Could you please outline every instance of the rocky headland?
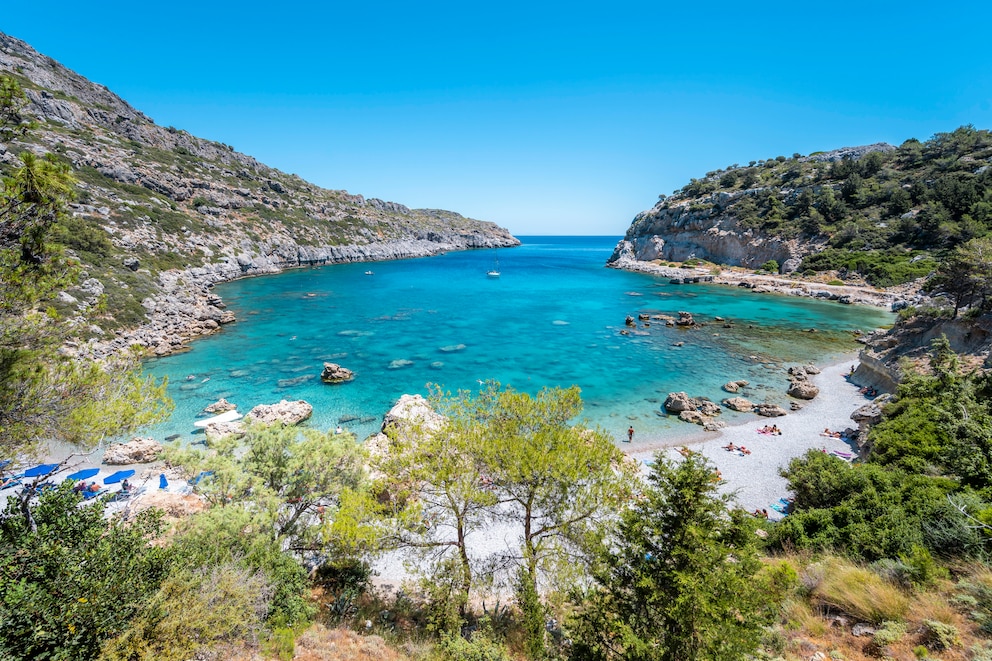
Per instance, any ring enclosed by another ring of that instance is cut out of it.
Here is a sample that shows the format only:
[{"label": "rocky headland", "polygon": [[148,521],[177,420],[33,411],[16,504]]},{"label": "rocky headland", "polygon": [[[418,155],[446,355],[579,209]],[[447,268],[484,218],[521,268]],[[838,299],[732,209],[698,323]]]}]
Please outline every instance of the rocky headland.
[{"label": "rocky headland", "polygon": [[69,319],[105,300],[107,312],[79,330],[82,340],[75,350],[100,357],[137,345],[159,356],[181,349],[189,340],[215,331],[235,319],[211,289],[217,283],[304,266],[423,257],[455,250],[516,246],[520,241],[495,224],[436,209],[411,209],[401,204],[323,188],[268,166],[226,144],[203,139],[176,128],[160,126],[105,87],[88,80],[17,39],[0,33],[0,74],[12,76],[26,92],[27,104],[22,113],[36,124],[32,131],[0,145],[0,172],[16,166],[20,152],[53,153],[70,164],[79,188],[63,233],[67,248],[82,263],[85,273],[79,285],[63,293],[56,306]]}]

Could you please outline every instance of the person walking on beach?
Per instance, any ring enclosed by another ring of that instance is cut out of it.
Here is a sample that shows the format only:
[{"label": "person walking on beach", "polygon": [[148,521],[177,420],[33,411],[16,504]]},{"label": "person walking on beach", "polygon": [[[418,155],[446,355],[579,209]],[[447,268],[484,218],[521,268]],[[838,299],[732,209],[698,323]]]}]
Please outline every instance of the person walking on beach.
[{"label": "person walking on beach", "polygon": [[632,442],[632,441],[634,434],[634,427],[630,426],[627,431],[627,435],[628,437],[627,442]]}]

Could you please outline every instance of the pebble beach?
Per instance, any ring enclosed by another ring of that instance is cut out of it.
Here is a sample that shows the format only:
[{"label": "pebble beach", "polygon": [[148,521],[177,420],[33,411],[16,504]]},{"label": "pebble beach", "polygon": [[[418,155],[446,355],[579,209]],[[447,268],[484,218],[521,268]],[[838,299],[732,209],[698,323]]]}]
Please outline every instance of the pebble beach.
[{"label": "pebble beach", "polygon": [[[841,361],[821,368],[821,373],[810,378],[821,390],[816,398],[806,403],[802,409],[777,418],[754,417],[749,421],[729,426],[718,432],[701,433],[677,444],[649,440],[622,444],[625,452],[645,465],[654,460],[656,454],[677,458],[680,447],[685,446],[704,455],[722,475],[724,491],[734,493],[738,504],[747,510],[768,509],[770,519],[780,519],[782,515],[771,508],[780,498],[788,496],[786,481],[778,472],[793,458],[800,456],[813,449],[857,455],[857,448],[842,439],[822,435],[825,427],[835,432],[857,427],[850,417],[853,412],[870,400],[859,392],[859,387],[846,378],[852,366],[857,364],[857,354],[852,354]],[[773,424],[779,427],[781,435],[758,434],[758,429]],[[752,454],[746,455],[724,449],[730,443],[748,448]]]}]

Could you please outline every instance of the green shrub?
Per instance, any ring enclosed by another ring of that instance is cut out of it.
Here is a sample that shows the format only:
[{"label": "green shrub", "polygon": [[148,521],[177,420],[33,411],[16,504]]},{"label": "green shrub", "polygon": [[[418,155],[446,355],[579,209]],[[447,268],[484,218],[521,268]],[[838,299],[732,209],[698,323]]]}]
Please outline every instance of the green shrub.
[{"label": "green shrub", "polygon": [[487,633],[481,630],[472,635],[471,640],[467,640],[459,635],[445,636],[435,650],[435,660],[440,661],[509,661],[509,654],[505,646],[491,639]]},{"label": "green shrub", "polygon": [[952,648],[961,644],[960,633],[954,625],[932,620],[927,620],[923,622],[924,629],[922,639],[925,645],[930,649],[938,651]]},{"label": "green shrub", "polygon": [[761,270],[773,273],[778,273],[780,269],[780,266],[776,260],[768,260],[761,266]]},{"label": "green shrub", "polygon": [[826,284],[834,286],[842,286],[846,284],[843,280],[835,279],[829,280]]},{"label": "green shrub", "polygon": [[875,633],[873,637],[873,642],[878,646],[886,646],[891,645],[899,641],[906,635],[908,630],[905,623],[893,621],[885,621]]}]

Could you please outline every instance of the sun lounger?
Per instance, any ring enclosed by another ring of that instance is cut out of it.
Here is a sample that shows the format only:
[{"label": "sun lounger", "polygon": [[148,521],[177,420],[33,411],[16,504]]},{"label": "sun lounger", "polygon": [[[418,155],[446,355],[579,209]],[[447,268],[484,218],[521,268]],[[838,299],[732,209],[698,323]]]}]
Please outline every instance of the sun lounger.
[{"label": "sun lounger", "polygon": [[96,492],[90,491],[86,491],[82,492],[83,498],[86,500],[90,500],[105,494],[109,492],[109,489],[103,488]]}]

